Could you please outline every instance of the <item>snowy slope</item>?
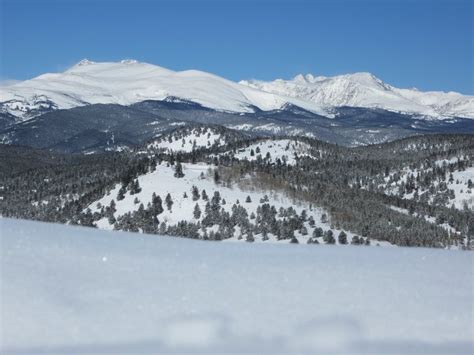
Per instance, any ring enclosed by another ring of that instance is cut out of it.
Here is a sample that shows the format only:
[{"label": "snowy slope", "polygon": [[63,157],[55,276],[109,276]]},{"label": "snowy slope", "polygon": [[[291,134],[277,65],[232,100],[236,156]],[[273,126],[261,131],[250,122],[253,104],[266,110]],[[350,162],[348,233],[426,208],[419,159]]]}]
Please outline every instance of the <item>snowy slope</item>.
[{"label": "snowy slope", "polygon": [[366,353],[424,353],[463,354],[472,353],[473,254],[421,248],[374,248],[317,246],[313,248],[297,245],[258,245],[204,242],[185,239],[101,231],[93,229],[0,218],[1,295],[0,353],[48,353],[166,353]]},{"label": "snowy slope", "polygon": [[166,152],[191,152],[194,150],[202,148],[209,148],[213,146],[222,146],[227,143],[224,135],[217,132],[211,128],[206,128],[202,129],[193,129],[188,132],[179,134],[179,132],[156,138],[155,140],[147,145],[147,149],[154,149],[163,150]]},{"label": "snowy slope", "polygon": [[[116,205],[114,216],[117,219],[127,213],[137,211],[141,202],[145,207],[151,202],[153,193],[161,197],[163,201],[169,192],[174,202],[171,210],[167,209],[163,202],[164,211],[158,217],[159,223],[164,222],[168,225],[174,225],[183,220],[196,223],[203,220],[205,208],[207,202],[201,198],[196,201],[192,201],[192,186],[198,187],[200,194],[204,189],[210,200],[213,196],[215,191],[219,191],[221,198],[227,202],[221,206],[224,210],[231,213],[233,204],[237,203],[244,207],[249,215],[257,212],[257,208],[265,203],[275,206],[277,210],[291,206],[299,214],[306,209],[308,218],[312,217],[316,223],[311,227],[307,221],[305,224],[308,234],[304,235],[297,231],[295,235],[299,243],[306,244],[308,239],[312,237],[315,228],[320,228],[324,231],[331,229],[330,221],[321,222],[322,215],[328,213],[322,209],[300,201],[296,201],[279,192],[262,190],[257,190],[249,183],[242,181],[240,185],[229,186],[222,184],[216,184],[213,179],[213,174],[208,170],[213,167],[205,164],[183,164],[184,177],[178,179],[174,175],[174,168],[163,163],[154,171],[138,177],[138,181],[141,188],[140,193],[132,194],[128,190],[122,200],[117,200],[117,196],[122,184],[117,184],[110,192],[89,206],[92,212],[98,212],[101,206],[109,206],[113,199]],[[275,242],[286,244],[290,242],[289,239],[277,241],[277,237],[269,233],[268,240],[264,240],[261,234],[255,235],[255,242],[263,242],[267,244]],[[105,217],[96,222],[98,228],[111,230],[115,227]],[[195,219],[192,213],[197,203],[202,213],[201,218]],[[237,227],[234,236],[229,241],[245,240]],[[371,245],[391,246],[390,242],[373,240]],[[348,243],[350,243],[354,234],[346,230]],[[341,230],[332,228],[336,241]],[[214,225],[206,230],[217,232],[218,225]],[[320,243],[324,243],[323,237],[315,238]],[[251,202],[246,202],[247,196],[250,196]],[[187,198],[183,197],[186,192]]]},{"label": "snowy slope", "polygon": [[474,118],[474,96],[468,96],[452,92],[447,93],[441,92],[422,92],[415,89],[399,89],[387,84],[371,73],[358,73],[328,77],[321,76],[315,77],[310,74],[303,76],[301,74],[290,80],[279,79],[269,82],[254,80],[240,82],[241,84],[268,92],[296,98],[324,106],[347,106],[385,109],[391,111],[441,118],[457,116],[457,117]]},{"label": "snowy slope", "polygon": [[281,163],[285,163],[293,166],[296,162],[296,157],[302,157],[307,156],[312,157],[311,152],[311,146],[306,143],[297,140],[285,139],[274,139],[272,140],[263,140],[252,144],[246,148],[238,149],[234,155],[232,151],[224,154],[230,154],[235,158],[241,160],[255,161],[260,159],[269,163],[273,164],[280,160]]},{"label": "snowy slope", "polygon": [[129,60],[118,62],[105,62],[99,63],[83,60],[63,73],[45,74],[32,79],[9,86],[0,88],[0,109],[21,118],[27,118],[35,115],[35,108],[51,106],[55,108],[64,109],[96,103],[110,103],[127,105],[146,100],[164,100],[168,98],[187,100],[212,109],[235,112],[254,112],[254,106],[262,110],[278,109],[289,102],[315,112],[325,114],[319,105],[293,98],[288,98],[248,87],[202,71],[192,70],[177,72],[150,64]]},{"label": "snowy slope", "polygon": [[[456,170],[449,174],[447,174],[445,180],[441,182],[446,185],[441,191],[446,191],[451,190],[452,194],[445,204],[446,207],[453,207],[457,209],[474,209],[474,193],[472,187],[469,189],[469,180],[474,184],[474,167],[468,167],[461,171]],[[384,178],[385,183],[378,186],[382,189],[389,195],[399,195],[399,187],[400,183],[405,183],[410,176],[416,176],[419,172],[415,169],[406,168],[396,174],[399,175],[399,180],[395,182],[391,180],[392,174]],[[418,195],[422,195],[430,190],[422,187],[415,181],[415,185]],[[415,198],[415,192],[404,194],[403,198],[411,199]],[[440,181],[436,181],[431,185],[435,188],[440,187]],[[425,202],[433,203],[433,196],[432,196]],[[444,161],[439,161],[440,166]],[[450,161],[452,163],[456,160],[454,159]]]}]

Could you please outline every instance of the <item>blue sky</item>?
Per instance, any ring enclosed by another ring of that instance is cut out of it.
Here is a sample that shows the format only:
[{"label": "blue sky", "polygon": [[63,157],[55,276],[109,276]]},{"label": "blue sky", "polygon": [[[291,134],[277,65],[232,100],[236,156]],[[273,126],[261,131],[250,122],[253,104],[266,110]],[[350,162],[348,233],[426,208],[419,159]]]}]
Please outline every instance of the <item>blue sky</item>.
[{"label": "blue sky", "polygon": [[235,80],[254,78],[267,80],[277,78],[290,78],[299,73],[312,73],[318,75],[331,75],[368,70],[390,84],[401,87],[416,87],[422,90],[452,90],[473,95],[473,6],[471,0],[408,0],[264,1],[153,1],[137,0],[133,1],[25,0],[0,0],[1,52],[0,79],[27,79],[45,72],[61,71],[83,58],[99,61],[106,61],[133,58],[176,70],[193,68],[207,71]]}]

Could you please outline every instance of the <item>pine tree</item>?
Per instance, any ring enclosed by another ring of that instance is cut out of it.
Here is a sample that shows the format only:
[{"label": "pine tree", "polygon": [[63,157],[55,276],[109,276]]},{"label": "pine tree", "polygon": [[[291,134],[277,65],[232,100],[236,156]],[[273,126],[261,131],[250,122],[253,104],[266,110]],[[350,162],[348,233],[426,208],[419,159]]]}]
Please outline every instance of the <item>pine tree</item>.
[{"label": "pine tree", "polygon": [[343,231],[341,231],[338,236],[338,240],[339,244],[347,244],[347,236],[345,232]]},{"label": "pine tree", "polygon": [[326,223],[328,222],[328,218],[326,214],[324,212],[321,217],[321,223]]},{"label": "pine tree", "polygon": [[178,161],[175,166],[175,170],[174,177],[179,178],[185,177],[184,176],[182,165],[180,161]]},{"label": "pine tree", "polygon": [[354,245],[359,245],[360,243],[360,241],[359,236],[356,235],[352,237],[351,244]]},{"label": "pine tree", "polygon": [[195,201],[199,200],[200,197],[199,190],[194,184],[192,187],[192,200]]},{"label": "pine tree", "polygon": [[156,216],[157,215],[161,214],[163,211],[162,200],[160,196],[153,193],[152,196],[152,200],[151,204],[152,214]]},{"label": "pine tree", "polygon": [[193,215],[195,219],[199,219],[201,216],[201,210],[198,204],[196,202],[196,206],[195,204]]},{"label": "pine tree", "polygon": [[216,168],[214,171],[214,183],[217,184],[220,182],[220,175],[218,170]]},{"label": "pine tree", "polygon": [[326,244],[335,244],[335,239],[333,235],[333,231],[331,230],[327,230],[324,234],[324,235],[323,239]]},{"label": "pine tree", "polygon": [[113,214],[111,214],[108,219],[108,221],[110,225],[114,225],[116,221],[116,220]]},{"label": "pine tree", "polygon": [[322,228],[318,227],[314,229],[313,234],[313,238],[319,238],[323,236],[323,232]]},{"label": "pine tree", "polygon": [[131,195],[136,194],[141,192],[141,187],[140,187],[138,179],[136,179],[131,183],[130,192]]},{"label": "pine tree", "polygon": [[119,190],[117,196],[117,200],[119,201],[124,199],[125,195],[125,191],[126,191],[123,185]]},{"label": "pine tree", "polygon": [[168,210],[171,211],[173,203],[174,203],[170,194],[171,193],[168,193],[165,199],[165,203],[167,207]]}]

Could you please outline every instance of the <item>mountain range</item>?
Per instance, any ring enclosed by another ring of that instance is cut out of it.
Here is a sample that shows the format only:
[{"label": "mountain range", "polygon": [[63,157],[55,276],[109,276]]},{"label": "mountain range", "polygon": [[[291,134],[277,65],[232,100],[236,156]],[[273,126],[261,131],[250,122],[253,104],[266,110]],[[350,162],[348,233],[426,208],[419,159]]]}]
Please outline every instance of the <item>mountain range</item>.
[{"label": "mountain range", "polygon": [[330,77],[299,75],[290,80],[279,79],[269,82],[248,80],[237,83],[212,74],[196,70],[174,71],[134,60],[123,60],[119,62],[94,62],[84,59],[64,72],[44,74],[32,79],[0,87],[0,143],[71,152],[92,152],[102,150],[115,150],[143,143],[179,126],[199,123],[217,125],[261,136],[269,135],[306,136],[348,146],[379,143],[409,136],[432,133],[474,133],[474,97],[457,93],[421,92],[415,89],[398,89],[367,73],[359,73]]},{"label": "mountain range", "polygon": [[315,77],[311,74],[303,75],[299,74],[291,80],[285,80],[279,79],[269,82],[254,80],[239,82],[243,85],[280,95],[288,96],[315,103],[324,107],[334,107],[343,106],[377,108],[397,112],[415,114],[429,118],[436,118],[441,119],[451,117],[459,117],[474,118],[474,96],[467,96],[454,92],[422,92],[416,89],[399,89],[384,82],[370,73],[361,72],[358,73],[328,77],[321,76]]},{"label": "mountain range", "polygon": [[398,89],[384,82],[370,73],[358,73],[328,77],[301,74],[290,80],[279,79],[269,82],[254,80],[244,80],[236,83],[212,74],[196,70],[174,71],[154,65],[133,60],[97,63],[84,59],[63,73],[51,73],[1,88],[0,93],[1,111],[23,119],[34,116],[46,109],[64,109],[98,103],[127,105],[147,100],[181,99],[194,102],[208,108],[230,112],[255,112],[256,109],[264,111],[280,109],[286,105],[291,104],[327,117],[331,117],[332,108],[345,106],[382,109],[395,112],[415,114],[424,117],[443,119],[455,117],[474,118],[474,96],[468,96],[453,92],[422,92],[415,89]]}]

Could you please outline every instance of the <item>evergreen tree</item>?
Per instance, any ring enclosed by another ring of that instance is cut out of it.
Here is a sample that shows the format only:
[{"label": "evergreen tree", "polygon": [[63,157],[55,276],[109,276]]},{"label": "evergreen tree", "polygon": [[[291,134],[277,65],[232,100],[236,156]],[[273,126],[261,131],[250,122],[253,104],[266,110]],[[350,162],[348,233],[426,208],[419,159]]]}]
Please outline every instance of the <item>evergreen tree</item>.
[{"label": "evergreen tree", "polygon": [[193,215],[195,219],[199,219],[201,215],[201,210],[198,204],[196,202],[196,206],[195,204]]},{"label": "evergreen tree", "polygon": [[323,229],[319,227],[318,227],[314,229],[313,234],[313,238],[319,238],[323,236]]},{"label": "evergreen tree", "polygon": [[326,214],[324,212],[321,217],[321,223],[328,223],[328,218]]},{"label": "evergreen tree", "polygon": [[175,166],[175,170],[174,177],[179,178],[185,177],[184,176],[182,165],[180,161],[178,161]]},{"label": "evergreen tree", "polygon": [[214,171],[214,183],[217,184],[220,182],[220,175],[218,170],[216,168]]},{"label": "evergreen tree", "polygon": [[195,201],[199,200],[200,197],[199,190],[194,184],[192,187],[192,200]]},{"label": "evergreen tree", "polygon": [[343,231],[341,231],[338,236],[338,240],[339,244],[347,244],[347,234]]},{"label": "evergreen tree", "polygon": [[324,235],[323,239],[326,244],[335,244],[335,239],[332,230],[327,230],[324,234]]},{"label": "evergreen tree", "polygon": [[152,196],[151,207],[151,211],[154,216],[161,214],[164,210],[162,204],[162,200],[160,196],[153,193]]},{"label": "evergreen tree", "polygon": [[117,196],[117,200],[119,201],[124,199],[126,190],[125,189],[123,186],[119,189]]},{"label": "evergreen tree", "polygon": [[357,245],[361,244],[359,237],[360,236],[354,235],[351,241],[352,246],[353,245]]},{"label": "evergreen tree", "polygon": [[168,210],[171,211],[173,203],[174,203],[170,194],[171,193],[168,193],[165,199],[165,203],[167,207]]}]

